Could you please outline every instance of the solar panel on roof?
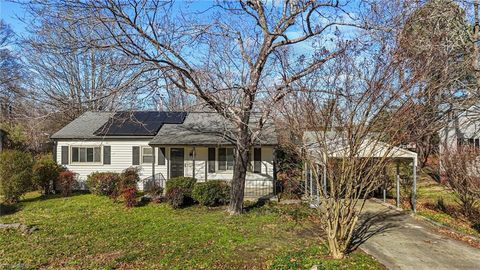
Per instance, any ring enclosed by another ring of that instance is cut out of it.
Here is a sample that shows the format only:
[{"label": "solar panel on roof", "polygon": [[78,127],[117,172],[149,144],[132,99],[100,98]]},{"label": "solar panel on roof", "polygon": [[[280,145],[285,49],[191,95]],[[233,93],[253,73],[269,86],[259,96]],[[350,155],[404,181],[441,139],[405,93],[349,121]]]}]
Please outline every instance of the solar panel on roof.
[{"label": "solar panel on roof", "polygon": [[112,117],[100,128],[94,133],[95,135],[108,136],[155,136],[163,125],[164,124],[182,124],[187,114],[186,112],[168,112],[146,111],[138,111],[136,112],[118,112]]}]

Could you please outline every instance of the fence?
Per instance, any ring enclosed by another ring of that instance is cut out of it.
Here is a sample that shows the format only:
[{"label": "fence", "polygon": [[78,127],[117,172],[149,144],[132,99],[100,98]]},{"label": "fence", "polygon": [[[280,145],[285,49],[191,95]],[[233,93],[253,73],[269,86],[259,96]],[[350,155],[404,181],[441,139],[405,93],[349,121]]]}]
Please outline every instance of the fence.
[{"label": "fence", "polygon": [[[245,183],[245,198],[250,199],[254,199],[272,197],[276,194],[277,187],[276,186],[276,181],[273,179],[269,179],[247,179]],[[154,175],[143,179],[142,182],[143,190],[148,190],[155,187],[161,187],[165,188],[166,183],[168,180],[160,173]]]}]

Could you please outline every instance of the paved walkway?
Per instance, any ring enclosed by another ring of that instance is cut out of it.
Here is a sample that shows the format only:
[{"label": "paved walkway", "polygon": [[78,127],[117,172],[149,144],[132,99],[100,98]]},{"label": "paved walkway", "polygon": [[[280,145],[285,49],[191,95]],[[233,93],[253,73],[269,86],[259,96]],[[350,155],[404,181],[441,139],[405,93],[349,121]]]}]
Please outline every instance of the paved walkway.
[{"label": "paved walkway", "polygon": [[356,242],[366,252],[376,258],[389,269],[433,269],[437,270],[442,269],[480,269],[480,250],[472,247],[464,243],[447,237],[435,232],[433,226],[427,222],[417,220],[405,213],[388,208],[381,204],[372,201],[368,201],[365,206],[364,213],[362,217],[362,225],[355,235],[358,235]]}]

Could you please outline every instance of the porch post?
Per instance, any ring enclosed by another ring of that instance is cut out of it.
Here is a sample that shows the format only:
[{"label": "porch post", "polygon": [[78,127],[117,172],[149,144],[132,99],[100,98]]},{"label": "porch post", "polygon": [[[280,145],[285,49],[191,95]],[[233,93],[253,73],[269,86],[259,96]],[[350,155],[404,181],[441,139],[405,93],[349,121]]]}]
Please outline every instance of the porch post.
[{"label": "porch post", "polygon": [[396,179],[396,207],[399,208],[400,206],[400,186],[399,163],[397,159],[397,164],[396,172],[397,170]]},{"label": "porch post", "polygon": [[208,174],[209,158],[209,149],[207,146],[207,157],[204,164],[204,172],[205,170],[204,177],[206,183],[207,181]]},{"label": "porch post", "polygon": [[156,179],[155,178],[155,148],[156,147],[152,146],[152,180],[154,184],[155,182]]},{"label": "porch post", "polygon": [[[277,163],[277,158],[276,154],[277,152],[277,148],[275,145],[273,148],[273,161],[272,159],[273,165],[273,179],[272,177],[273,193],[275,195],[277,195],[276,187],[277,173],[277,167],[276,169]],[[250,159],[250,157],[248,158]],[[250,160],[248,161],[250,162]],[[268,170],[267,171],[268,173]]]},{"label": "porch post", "polygon": [[413,212],[416,213],[416,195],[417,175],[416,171],[417,167],[417,158],[415,157],[413,161],[413,183],[412,198],[412,204]]},{"label": "porch post", "polygon": [[193,146],[192,153],[192,164],[193,162],[192,169],[192,177],[195,178],[195,162],[196,150],[195,146]]},{"label": "porch post", "polygon": [[166,156],[167,172],[167,180],[171,179],[170,178],[170,162],[171,152],[171,148],[169,146],[168,151],[166,147],[165,155],[169,157],[167,158]]}]

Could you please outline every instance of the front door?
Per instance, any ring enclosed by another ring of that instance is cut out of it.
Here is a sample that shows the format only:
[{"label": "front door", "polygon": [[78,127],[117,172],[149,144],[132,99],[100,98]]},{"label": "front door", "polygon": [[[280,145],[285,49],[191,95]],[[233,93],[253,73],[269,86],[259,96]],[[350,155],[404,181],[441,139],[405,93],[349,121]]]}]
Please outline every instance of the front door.
[{"label": "front door", "polygon": [[170,159],[171,157],[171,167],[170,165],[171,173],[171,178],[182,176],[184,176],[184,148],[171,148]]}]

